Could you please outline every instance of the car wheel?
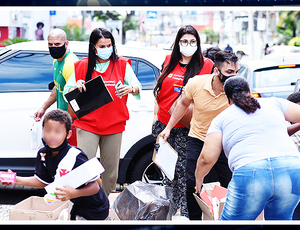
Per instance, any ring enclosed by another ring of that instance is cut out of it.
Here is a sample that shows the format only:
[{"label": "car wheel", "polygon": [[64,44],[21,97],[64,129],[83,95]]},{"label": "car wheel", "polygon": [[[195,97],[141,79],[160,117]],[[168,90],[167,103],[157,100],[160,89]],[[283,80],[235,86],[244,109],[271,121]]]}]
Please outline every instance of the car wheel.
[{"label": "car wheel", "polygon": [[153,152],[154,151],[148,151],[147,153],[137,160],[132,171],[131,178],[131,183],[135,182],[135,181],[139,180],[143,182],[148,183],[159,185],[165,185],[165,175],[156,165],[152,160]]}]

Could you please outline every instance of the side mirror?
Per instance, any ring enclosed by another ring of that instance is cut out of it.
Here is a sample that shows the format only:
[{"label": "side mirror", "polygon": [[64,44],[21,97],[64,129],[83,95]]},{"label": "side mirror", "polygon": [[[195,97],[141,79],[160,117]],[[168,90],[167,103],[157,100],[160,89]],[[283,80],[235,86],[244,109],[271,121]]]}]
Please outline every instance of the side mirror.
[{"label": "side mirror", "polygon": [[295,84],[294,92],[299,92],[300,90],[300,80],[299,78]]}]

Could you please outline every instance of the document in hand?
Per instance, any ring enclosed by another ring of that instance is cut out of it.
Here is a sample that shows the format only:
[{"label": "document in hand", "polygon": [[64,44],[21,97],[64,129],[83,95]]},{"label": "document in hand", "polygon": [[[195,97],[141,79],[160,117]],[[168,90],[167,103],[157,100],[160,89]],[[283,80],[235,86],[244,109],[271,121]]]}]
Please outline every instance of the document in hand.
[{"label": "document in hand", "polygon": [[160,135],[159,137],[158,135],[156,144],[157,148],[155,148],[153,156],[153,161],[165,174],[170,180],[174,180],[174,176],[175,168],[178,156],[177,152],[172,148],[168,142],[164,143],[163,139]]},{"label": "document in hand", "polygon": [[114,101],[104,82],[101,76],[100,75],[95,78],[90,80],[85,83],[86,91],[81,92],[77,89],[74,90],[69,92],[70,93],[65,94],[65,96],[73,110],[78,118],[80,118],[90,113],[108,103]]}]

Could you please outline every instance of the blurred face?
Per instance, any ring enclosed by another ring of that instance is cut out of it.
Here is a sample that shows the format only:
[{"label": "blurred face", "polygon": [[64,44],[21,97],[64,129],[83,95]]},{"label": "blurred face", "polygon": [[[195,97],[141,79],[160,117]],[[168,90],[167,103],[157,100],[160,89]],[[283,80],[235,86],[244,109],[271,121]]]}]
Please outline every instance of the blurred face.
[{"label": "blurred face", "polygon": [[60,146],[63,143],[67,136],[67,132],[66,129],[65,124],[61,123],[57,121],[51,120],[49,120],[44,123],[43,132],[43,137],[45,141],[49,146],[51,148],[56,148]]}]

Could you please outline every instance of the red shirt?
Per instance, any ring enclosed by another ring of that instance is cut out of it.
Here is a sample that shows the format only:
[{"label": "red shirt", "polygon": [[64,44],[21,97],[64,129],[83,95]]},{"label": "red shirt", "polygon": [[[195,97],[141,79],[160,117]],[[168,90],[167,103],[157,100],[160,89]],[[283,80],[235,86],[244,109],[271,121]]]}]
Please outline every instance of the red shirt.
[{"label": "red shirt", "polygon": [[[157,98],[157,101],[159,108],[157,116],[158,116],[158,120],[162,122],[163,124],[167,125],[171,116],[168,112],[175,101],[178,97],[183,86],[183,82],[184,76],[186,69],[185,67],[181,67],[178,63],[174,69],[164,80],[162,84],[161,89]],[[204,58],[204,64],[198,75],[209,74],[211,74],[214,64],[210,59],[206,58]],[[164,67],[165,66],[169,63],[170,59],[170,55],[166,56]],[[179,121],[174,127],[185,127]]]},{"label": "red shirt", "polygon": [[[79,128],[96,134],[103,135],[107,135],[119,133],[124,131],[125,129],[126,122],[129,118],[129,112],[126,104],[127,102],[128,95],[122,97],[121,100],[117,95],[116,97],[115,85],[120,79],[123,85],[124,81],[127,62],[131,63],[129,59],[123,57],[119,57],[119,60],[116,62],[112,71],[113,62],[111,60],[108,69],[103,73],[94,70],[92,74],[92,79],[100,75],[102,76],[103,80],[113,99],[113,101],[82,117],[82,118],[74,120],[74,125]],[[85,80],[87,70],[88,62],[88,58],[84,58],[74,64],[75,66],[75,74],[76,82],[81,79]]]}]

